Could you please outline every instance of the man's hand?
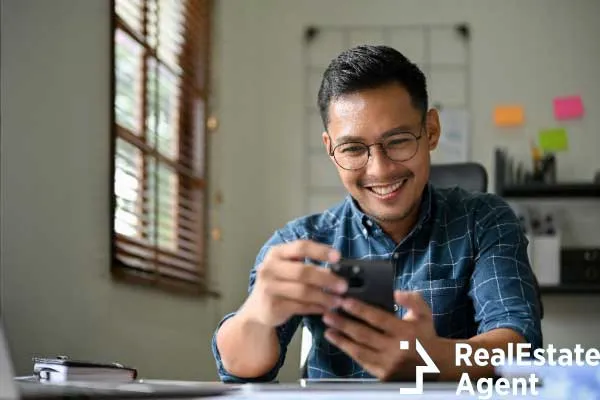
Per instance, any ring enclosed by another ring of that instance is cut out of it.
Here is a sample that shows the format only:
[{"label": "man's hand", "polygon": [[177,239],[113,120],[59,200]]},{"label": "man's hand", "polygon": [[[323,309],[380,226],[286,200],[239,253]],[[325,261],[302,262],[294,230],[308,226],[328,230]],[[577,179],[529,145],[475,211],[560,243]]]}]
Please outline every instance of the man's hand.
[{"label": "man's hand", "polygon": [[[395,291],[394,297],[397,304],[403,306],[409,310],[404,319],[400,319],[394,315],[354,299],[348,298],[343,301],[342,308],[351,315],[362,320],[367,323],[356,322],[333,312],[327,312],[323,317],[324,323],[330,328],[325,331],[325,338],[346,353],[365,368],[370,374],[382,380],[412,379],[415,375],[415,366],[424,364],[415,349],[415,339],[419,339],[426,349],[430,349],[438,344],[439,339],[436,334],[431,310],[419,293]],[[400,350],[400,343],[403,339],[412,344],[408,350]]]},{"label": "man's hand", "polygon": [[307,240],[301,240],[273,247],[266,255],[262,264],[257,270],[256,282],[251,294],[242,308],[239,314],[252,321],[265,326],[274,327],[283,323],[294,315],[321,314],[332,308],[339,306],[343,300],[338,296],[347,290],[347,282],[342,278],[337,276],[327,269],[303,263],[306,258],[313,260],[333,263],[340,259],[340,253],[328,246]]}]

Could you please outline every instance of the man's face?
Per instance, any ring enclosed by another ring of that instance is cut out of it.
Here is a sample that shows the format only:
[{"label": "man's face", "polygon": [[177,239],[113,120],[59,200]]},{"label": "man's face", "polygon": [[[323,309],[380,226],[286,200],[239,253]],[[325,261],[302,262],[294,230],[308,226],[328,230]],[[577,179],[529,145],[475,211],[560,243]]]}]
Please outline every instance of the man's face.
[{"label": "man's face", "polygon": [[[401,221],[417,209],[423,189],[429,178],[430,157],[429,152],[437,146],[440,131],[438,116],[436,110],[430,110],[424,122],[420,111],[412,105],[409,93],[400,84],[390,84],[378,88],[365,90],[342,96],[332,100],[329,107],[329,117],[328,132],[323,132],[323,141],[328,152],[338,145],[349,141],[362,143],[368,145],[378,142],[397,143],[408,137],[407,132],[411,132],[418,137],[416,151],[411,159],[399,162],[393,161],[384,154],[382,146],[370,146],[370,156],[365,166],[356,170],[349,170],[342,168],[331,158],[338,170],[341,180],[348,191],[359,204],[363,212],[372,216],[381,222],[387,223]],[[357,148],[348,148],[347,154],[355,152]]]}]

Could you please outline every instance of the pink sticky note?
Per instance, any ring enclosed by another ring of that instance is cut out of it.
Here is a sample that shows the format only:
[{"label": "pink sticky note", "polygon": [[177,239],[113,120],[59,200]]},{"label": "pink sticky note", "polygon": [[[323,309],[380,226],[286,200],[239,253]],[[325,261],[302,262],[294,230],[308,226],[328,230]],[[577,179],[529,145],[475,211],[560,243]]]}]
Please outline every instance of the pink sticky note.
[{"label": "pink sticky note", "polygon": [[574,95],[576,96],[556,97],[553,101],[555,118],[558,120],[574,119],[583,116],[584,112],[583,103],[580,95]]}]

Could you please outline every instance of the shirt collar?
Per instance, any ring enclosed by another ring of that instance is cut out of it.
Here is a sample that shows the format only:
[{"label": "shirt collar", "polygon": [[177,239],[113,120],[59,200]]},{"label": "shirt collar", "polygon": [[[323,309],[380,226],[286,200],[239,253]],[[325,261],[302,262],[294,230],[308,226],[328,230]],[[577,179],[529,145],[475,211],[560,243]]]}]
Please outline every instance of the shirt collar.
[{"label": "shirt collar", "polygon": [[[350,195],[348,195],[347,200],[350,204],[351,214],[352,219],[356,222],[365,236],[370,232],[379,232],[381,229],[373,218],[364,213],[359,207],[357,201]],[[423,225],[430,217],[432,208],[432,198],[434,189],[429,182],[427,183],[424,188],[419,209],[419,216],[416,225],[419,226]]]}]

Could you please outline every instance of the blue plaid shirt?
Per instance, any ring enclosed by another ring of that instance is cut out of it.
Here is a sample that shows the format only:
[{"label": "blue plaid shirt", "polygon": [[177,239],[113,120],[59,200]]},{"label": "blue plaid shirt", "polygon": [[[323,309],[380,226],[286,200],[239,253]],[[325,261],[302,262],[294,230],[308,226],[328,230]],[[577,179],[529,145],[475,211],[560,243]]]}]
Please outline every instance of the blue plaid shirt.
[{"label": "blue plaid shirt", "polygon": [[[503,199],[493,194],[467,192],[459,188],[439,189],[428,185],[425,189],[416,226],[404,240],[397,244],[368,216],[361,212],[350,195],[342,203],[319,214],[304,217],[291,222],[274,234],[262,248],[250,273],[250,292],[255,281],[256,269],[272,246],[299,239],[308,239],[330,245],[340,251],[344,258],[393,260],[396,270],[395,289],[420,292],[432,310],[437,335],[448,338],[464,339],[498,328],[510,328],[521,334],[535,348],[542,346],[541,315],[537,294],[537,285],[527,257],[527,240],[513,211]],[[372,378],[361,366],[326,340],[323,335],[325,327],[319,316],[295,316],[277,329],[281,350],[279,360],[273,369],[264,376],[250,380],[242,380],[228,373],[223,367],[214,336],[212,347],[221,380],[230,382],[274,380],[285,359],[287,347],[299,325],[303,322],[312,332],[313,344],[307,361],[309,378]],[[396,315],[401,319],[406,310],[399,308]],[[228,318],[235,314],[231,313],[223,318],[219,326]]]}]

